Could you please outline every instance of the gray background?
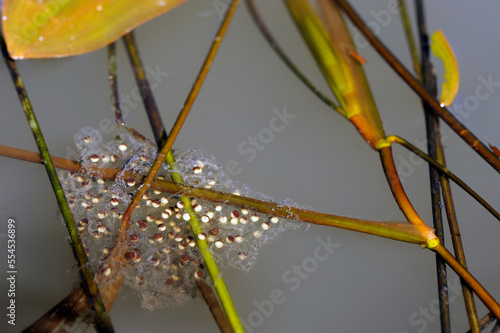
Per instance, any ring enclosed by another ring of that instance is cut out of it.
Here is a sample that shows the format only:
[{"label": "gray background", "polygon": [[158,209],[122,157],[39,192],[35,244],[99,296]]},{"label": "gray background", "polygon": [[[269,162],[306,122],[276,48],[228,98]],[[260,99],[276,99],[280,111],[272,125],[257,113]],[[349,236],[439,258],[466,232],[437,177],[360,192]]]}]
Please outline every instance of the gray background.
[{"label": "gray background", "polygon": [[[241,171],[234,179],[280,200],[287,198],[321,212],[379,220],[403,220],[402,215],[390,195],[378,158],[347,121],[326,107],[303,86],[275,55],[253,24],[246,7],[241,4],[197,101],[174,147],[178,149],[200,148],[216,157],[223,167],[232,159],[240,163]],[[435,306],[436,292],[433,254],[416,246],[342,230],[313,226],[308,231],[288,231],[278,240],[262,248],[256,267],[247,274],[231,269],[224,276],[241,317],[245,320],[257,309],[254,303],[270,299],[271,291],[280,288],[286,298],[260,326],[252,328],[254,332],[431,332],[439,330],[438,321],[430,309],[426,319],[418,310]],[[6,258],[6,223],[9,217],[17,221],[17,324],[14,330],[6,325],[5,314],[1,316],[0,331],[17,332],[40,316],[68,293],[77,279],[74,261],[45,172],[41,166],[1,157],[0,256]],[[64,59],[19,61],[18,65],[51,152],[55,156],[72,157],[73,134],[83,126],[99,127],[103,118],[111,118],[105,49],[90,54]],[[217,9],[227,1],[191,1],[173,11],[138,28],[136,35],[145,67],[170,73],[153,91],[168,129],[174,122],[201,64],[220,21]],[[497,25],[500,4],[490,1],[475,5],[464,0],[432,2],[427,5],[429,31],[442,28],[455,50],[461,73],[461,88],[456,103],[461,105],[467,96],[474,96],[479,76],[500,81],[498,32]],[[369,61],[365,67],[388,134],[399,134],[414,143],[424,141],[423,118],[419,101],[374,52],[371,47],[361,47],[359,53]],[[498,241],[500,225],[460,189],[455,194],[469,268],[496,298],[500,299]],[[213,332],[218,330],[203,302],[192,302],[180,307],[151,311],[141,309],[137,296],[125,287],[110,314],[118,332],[159,331]],[[498,208],[499,176],[444,125],[446,151],[449,167]],[[326,93],[327,88],[281,1],[257,1],[266,21],[284,48],[305,73]],[[0,68],[2,112],[0,139],[2,144],[34,151],[36,147],[4,64]],[[425,221],[430,221],[427,167],[401,148],[395,148],[395,157],[409,195]],[[379,35],[409,67],[409,58],[399,18],[392,14],[387,21],[377,21],[377,13],[388,8],[388,0],[366,1],[351,1],[366,20],[379,28]],[[462,121],[484,142],[500,145],[498,104],[500,92],[496,90]],[[270,125],[273,108],[285,108],[297,117],[249,162],[237,150],[238,144]],[[284,273],[313,255],[319,237],[341,244],[294,292],[282,278]],[[135,84],[121,42],[118,49],[119,85],[122,94],[130,94]],[[151,134],[142,106],[131,109],[126,123],[147,135]],[[460,332],[467,329],[462,300],[455,296],[451,306],[453,313],[453,331]],[[5,278],[0,278],[1,307],[7,303]],[[6,272],[6,259],[0,259],[0,270]],[[480,317],[487,312],[480,304]],[[451,274],[451,283],[456,284],[455,275]]]}]

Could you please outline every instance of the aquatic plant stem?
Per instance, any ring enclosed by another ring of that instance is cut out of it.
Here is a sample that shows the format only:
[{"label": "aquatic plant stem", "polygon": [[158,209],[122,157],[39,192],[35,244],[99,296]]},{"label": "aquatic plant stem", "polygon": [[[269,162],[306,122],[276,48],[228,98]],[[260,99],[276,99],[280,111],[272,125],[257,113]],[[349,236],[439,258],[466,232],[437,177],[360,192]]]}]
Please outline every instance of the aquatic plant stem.
[{"label": "aquatic plant stem", "polygon": [[[124,39],[125,44],[134,73],[136,81],[140,89],[146,113],[147,113],[154,136],[157,139],[156,144],[159,150],[164,145],[168,137],[155,100],[143,67],[138,48],[133,35],[129,34]],[[214,292],[207,284],[203,285],[199,279],[198,286],[206,286],[199,289],[210,308],[211,312],[223,333],[234,331],[225,313],[222,309]],[[199,224],[197,216],[194,212],[189,198],[182,196],[179,198],[184,202],[189,201],[189,205],[185,203],[185,211],[192,216],[196,216],[196,221],[188,221],[191,224]],[[183,183],[183,179],[179,178],[179,183]],[[171,155],[171,151],[168,152],[167,157]],[[170,167],[175,168],[175,163]],[[211,308],[216,304],[217,308]],[[221,307],[221,311],[217,310]],[[191,225],[193,231],[193,225]]]},{"label": "aquatic plant stem", "polygon": [[[234,0],[228,10],[214,40],[196,80],[174,125],[166,141],[144,181],[136,195],[125,212],[123,216],[119,237],[117,242],[121,244],[126,243],[127,232],[131,215],[133,211],[151,184],[165,159],[175,171],[175,166],[172,153],[170,150],[185,121],[198,94],[218,50],[221,42],[228,28],[230,22],[236,10],[239,0]],[[223,280],[219,275],[219,271],[215,262],[208,248],[208,243],[205,244],[196,237],[198,245],[201,251],[210,274],[214,282],[216,290],[221,301],[223,307],[235,332],[243,332],[244,330],[236,310]],[[199,220],[197,228],[197,217],[193,209],[189,209],[190,205],[190,200],[186,197],[180,197],[186,205],[185,209],[191,216],[190,222],[193,230],[196,236],[199,232]],[[182,181],[182,179],[176,179],[174,172],[174,180]],[[161,137],[156,139],[161,142]]]},{"label": "aquatic plant stem", "polygon": [[230,333],[234,331],[224,311],[219,302],[212,289],[205,281],[201,279],[197,279],[197,284],[208,306],[222,333]]},{"label": "aquatic plant stem", "polygon": [[[422,1],[416,0],[416,7],[419,36],[421,58],[419,67],[418,62],[414,62],[414,66],[420,69],[420,80],[427,90],[432,96],[436,96],[436,79],[432,72],[432,65],[429,58],[429,40],[425,20],[425,14]],[[440,317],[441,333],[451,333],[451,325],[446,263],[437,253],[435,256]],[[441,205],[440,178],[437,170],[428,165],[429,173],[430,190],[433,225],[440,241],[444,246],[444,230],[443,226]],[[437,147],[441,141],[439,125],[439,118],[432,108],[423,102],[423,108],[425,121],[427,145],[427,150],[429,157],[435,160],[437,159]]]},{"label": "aquatic plant stem", "polygon": [[500,318],[500,306],[497,302],[487,291],[456,259],[442,244],[439,244],[432,249],[432,250],[436,251],[447,263],[474,291],[490,311],[498,318]]},{"label": "aquatic plant stem", "polygon": [[[483,206],[500,221],[500,214],[494,210],[492,206],[490,205],[468,186],[455,175],[435,161],[431,159],[424,153],[416,147],[400,137],[392,135],[385,138],[384,141],[388,142],[396,142],[415,153],[422,158],[428,163],[439,170],[461,187]],[[257,10],[257,9],[252,0],[247,0],[251,12],[254,16],[259,27],[270,44],[280,57],[283,56],[286,64],[289,65],[289,59],[284,52],[279,46],[276,40],[274,39],[265,25]],[[339,106],[328,100],[325,103],[340,113],[345,116],[345,111]],[[309,86],[309,84],[304,82],[322,101],[325,95],[320,92],[313,86]],[[293,66],[292,71],[298,75],[300,80],[301,78],[305,78],[307,82],[311,82],[292,64],[290,65]]]},{"label": "aquatic plant stem", "polygon": [[111,93],[111,104],[115,112],[115,118],[118,128],[125,124],[121,110],[120,106],[118,90],[116,71],[116,48],[115,43],[110,43],[107,48],[108,52],[108,79],[110,87]]},{"label": "aquatic plant stem", "polygon": [[[185,195],[181,195],[180,198],[185,205],[184,209],[190,216],[189,222],[197,244],[202,255],[206,266],[222,305],[235,332],[243,332],[244,330],[231,298],[224,281],[221,275],[217,264],[210,250],[210,247],[206,239],[200,239],[199,235],[203,232],[198,216],[192,207],[191,198]],[[166,158],[167,163],[171,169],[171,177],[174,183],[183,184],[183,180],[179,173],[175,172],[176,168],[175,159],[172,152],[170,150]]]},{"label": "aquatic plant stem", "polygon": [[409,17],[407,8],[405,0],[398,0],[399,6],[401,10],[401,18],[409,50],[411,56],[414,69],[417,76],[421,81],[421,70],[419,64],[419,60],[418,51],[415,40]]},{"label": "aquatic plant stem", "polygon": [[[460,264],[465,268],[467,267],[463,245],[461,238],[460,231],[453,201],[450,183],[448,179],[445,175],[441,174],[440,177],[440,182],[442,190],[443,200],[445,204],[445,208],[455,255]],[[462,291],[464,296],[464,300],[472,333],[478,333],[481,331],[472,289],[467,285],[462,282]],[[444,151],[441,143],[437,148],[437,160],[445,165]]]},{"label": "aquatic plant stem", "polygon": [[[420,227],[423,236],[427,232],[424,227],[425,225],[413,208],[403,189],[395,167],[390,146],[379,149],[384,170],[394,196],[399,206],[409,221]],[[465,267],[460,264],[448,251],[433,233],[428,235],[427,247],[436,251],[445,262],[457,272],[462,279],[466,281],[469,285],[491,311],[497,314],[500,312],[500,306],[468,271]],[[450,325],[445,303],[440,308],[444,313],[442,319],[442,329],[450,331]],[[438,277],[442,282],[443,276]],[[442,283],[441,288],[446,287]],[[446,297],[443,301],[447,303]]]},{"label": "aquatic plant stem", "polygon": [[[142,141],[148,141],[144,136],[134,129],[126,126],[121,109],[120,104],[119,98],[117,77],[116,70],[116,50],[115,43],[111,43],[113,44],[108,45],[108,79],[110,87],[111,93],[111,104],[114,110],[115,121],[117,126],[117,131],[119,132],[121,127],[129,132],[136,138]],[[142,86],[140,82],[137,85]]]},{"label": "aquatic plant stem", "polygon": [[446,107],[442,107],[438,101],[420,84],[404,66],[371,31],[352,7],[344,0],[329,0],[337,2],[354,24],[365,37],[386,61],[397,73],[419,96],[424,101],[431,106],[442,119],[473,149],[489,164],[498,172],[500,172],[500,159],[473,134],[452,115]]},{"label": "aquatic plant stem", "polygon": [[[488,211],[498,219],[500,215],[476,193],[451,172],[432,159],[416,147],[412,145],[405,140],[399,137],[391,135],[387,138],[389,142],[401,144],[404,147],[413,152],[436,168],[448,178],[452,180],[474,198],[478,197],[481,201],[478,200],[481,204],[489,207]],[[83,170],[78,162],[57,157],[51,156],[55,166],[61,169],[82,173],[86,173],[97,176],[100,175],[103,179],[114,180],[116,176],[120,171],[119,169],[101,168],[95,168],[88,170]],[[4,156],[35,163],[41,163],[40,155],[36,153],[11,147],[0,145],[0,156]],[[152,182],[151,188],[170,193],[176,193],[182,189],[177,185],[159,180]],[[210,200],[210,193],[214,191],[190,188],[189,187],[187,195],[194,196],[201,199],[205,199]],[[224,200],[229,200],[229,204],[239,205],[243,208],[250,208],[242,206],[246,200],[238,200],[243,197],[227,195],[227,197],[217,202],[224,202]],[[125,178],[134,178],[139,183],[143,180],[141,176],[130,174],[125,174]],[[304,221],[314,223],[305,219]],[[201,191],[195,193],[191,191]]]},{"label": "aquatic plant stem", "polygon": [[100,293],[99,288],[94,278],[94,274],[76,228],[75,222],[58,177],[47,146],[22,80],[14,60],[9,57],[3,37],[0,35],[0,40],[2,53],[18,95],[33,135],[40,153],[42,164],[44,165],[66,225],[70,238],[72,249],[79,266],[79,271],[83,281],[83,285],[87,295],[91,308],[95,311],[94,318],[96,329],[100,332],[114,332],[114,329]]},{"label": "aquatic plant stem", "polygon": [[[489,313],[479,320],[479,326],[481,331],[488,327],[491,322],[495,320],[496,320],[496,326],[500,325],[498,319],[494,316],[492,312],[489,312]],[[471,330],[469,330],[465,333],[472,333]],[[490,333],[494,333],[495,331],[496,330],[491,330]]]},{"label": "aquatic plant stem", "polygon": [[[103,300],[107,308],[111,308],[115,300],[122,285],[125,276],[124,269],[126,265],[125,248],[127,236],[127,232],[130,226],[130,218],[134,210],[138,203],[142,198],[145,192],[150,186],[153,180],[181,129],[184,122],[187,117],[199,91],[222,40],[222,37],[228,28],[230,20],[234,14],[238,1],[234,1],[221,25],[198,76],[180,113],[165,144],[159,153],[154,163],[139,190],[124,214],[118,236],[114,246],[110,252],[100,265],[97,277],[98,281],[103,285],[104,293]],[[29,328],[35,330],[41,327],[47,327],[47,323],[42,322],[45,317],[52,322],[53,315],[62,310],[73,311],[73,315],[70,319],[75,319],[80,315],[84,314],[86,305],[81,299],[81,291],[77,288],[47,314]],[[227,309],[233,303],[226,300],[230,298],[228,294],[220,298],[227,301],[223,304],[233,327],[236,332],[242,332],[243,328],[234,309]],[[118,174],[119,170],[113,170],[114,178]],[[68,308],[71,304],[77,304],[70,310]],[[103,272],[110,272],[106,276]],[[56,320],[61,319],[59,316]]]},{"label": "aquatic plant stem", "polygon": [[409,200],[403,187],[396,168],[392,154],[392,149],[390,146],[386,146],[379,149],[380,156],[382,164],[389,186],[398,205],[403,213],[410,223],[414,224],[418,228],[422,235],[424,237],[429,241],[437,238],[432,229],[426,225],[424,221],[420,217]]},{"label": "aquatic plant stem", "polygon": [[[200,188],[195,188],[158,179],[151,183],[150,188],[156,190],[174,194],[180,194],[217,203],[223,203],[253,210],[261,213],[324,226],[336,227],[415,244],[426,244],[426,239],[421,236],[416,227],[409,223],[393,222],[380,222],[321,213],[294,207],[286,206],[271,202]],[[100,168],[93,168],[88,170],[82,169],[78,162],[52,156],[56,167],[66,170],[90,176],[98,176],[107,180],[113,180],[120,173],[120,169]],[[0,155],[36,163],[41,163],[39,154],[23,150],[0,145]],[[145,177],[135,174],[125,173],[123,177],[136,179],[136,183],[141,183]]]},{"label": "aquatic plant stem", "polygon": [[123,37],[128,56],[131,63],[141,96],[148,116],[155,140],[159,148],[165,143],[167,136],[156,102],[153,96],[140,59],[136,45],[133,31],[132,31]]},{"label": "aquatic plant stem", "polygon": [[325,95],[316,87],[312,83],[298,68],[286,54],[271,33],[261,16],[253,0],[246,0],[250,12],[259,29],[272,48],[290,70],[297,76],[300,81],[306,85],[310,90],[314,94],[328,106],[345,117],[346,115],[344,110]]},{"label": "aquatic plant stem", "polygon": [[454,182],[470,195],[495,217],[496,219],[500,221],[500,214],[478,194],[453,173],[444,166],[434,160],[415,146],[410,143],[404,139],[398,136],[394,135],[390,135],[385,139],[390,142],[399,144],[410,151],[414,153],[438,170],[448,178]]}]

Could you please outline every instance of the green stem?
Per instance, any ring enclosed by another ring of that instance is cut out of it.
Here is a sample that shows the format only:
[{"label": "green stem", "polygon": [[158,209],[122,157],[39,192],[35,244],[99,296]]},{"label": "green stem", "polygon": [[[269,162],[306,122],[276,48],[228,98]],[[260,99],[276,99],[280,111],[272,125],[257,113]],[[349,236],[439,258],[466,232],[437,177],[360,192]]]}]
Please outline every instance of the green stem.
[{"label": "green stem", "polygon": [[[460,264],[466,268],[467,266],[462,242],[457,217],[455,211],[449,179],[445,176],[441,174],[440,180],[447,217],[455,255]],[[480,331],[478,316],[472,291],[467,285],[462,283],[462,289],[466,308],[469,319],[470,326],[473,333],[479,333]],[[445,165],[445,161],[443,147],[439,143],[437,153],[438,161]]]},{"label": "green stem", "polygon": [[90,303],[95,312],[95,325],[99,332],[114,332],[110,318],[107,313],[97,284],[84,247],[79,237],[73,217],[58,177],[47,146],[23,83],[16,66],[14,60],[9,57],[3,37],[0,36],[2,52],[4,58],[24,111],[39,150],[42,162],[44,165],[66,225],[69,234],[73,252],[79,264],[80,271],[88,297]]},{"label": "green stem", "polygon": [[442,244],[439,244],[432,249],[432,250],[436,251],[448,264],[463,280],[467,283],[486,306],[497,318],[500,318],[500,306],[494,298],[488,292],[474,277],[470,272],[459,263],[456,259]]},{"label": "green stem", "polygon": [[[221,275],[216,262],[212,254],[207,240],[198,237],[203,231],[198,216],[192,206],[190,197],[183,194],[180,198],[185,204],[184,210],[190,215],[189,223],[192,231],[195,236],[196,241],[204,260],[206,266],[214,285],[214,287],[229,320],[235,331],[236,332],[243,332],[244,330],[225,283]],[[174,182],[178,184],[183,184],[183,178],[175,171],[176,169],[175,159],[172,152],[170,150],[165,160],[172,170],[171,177]]]},{"label": "green stem", "polygon": [[421,81],[421,73],[419,64],[419,60],[418,51],[415,40],[411,25],[405,0],[399,0],[399,6],[401,10],[401,18],[403,25],[404,30],[410,53],[414,67],[415,72]]}]

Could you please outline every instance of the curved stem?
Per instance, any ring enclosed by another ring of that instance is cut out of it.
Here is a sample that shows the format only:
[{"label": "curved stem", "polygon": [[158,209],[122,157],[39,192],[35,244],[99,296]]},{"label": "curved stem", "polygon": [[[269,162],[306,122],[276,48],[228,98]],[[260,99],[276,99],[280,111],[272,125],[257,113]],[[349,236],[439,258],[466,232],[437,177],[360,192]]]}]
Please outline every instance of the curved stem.
[{"label": "curved stem", "polygon": [[469,273],[467,269],[463,267],[449,251],[443,246],[443,245],[439,244],[432,249],[432,250],[436,251],[448,264],[452,268],[472,289],[476,294],[483,302],[490,311],[498,318],[500,318],[500,306],[497,302],[477,280]]},{"label": "curved stem", "polygon": [[387,141],[399,144],[417,155],[435,168],[458,185],[493,215],[496,219],[500,221],[500,213],[498,212],[478,194],[473,190],[464,182],[453,173],[444,166],[430,157],[418,148],[399,136],[392,135],[387,137]]}]

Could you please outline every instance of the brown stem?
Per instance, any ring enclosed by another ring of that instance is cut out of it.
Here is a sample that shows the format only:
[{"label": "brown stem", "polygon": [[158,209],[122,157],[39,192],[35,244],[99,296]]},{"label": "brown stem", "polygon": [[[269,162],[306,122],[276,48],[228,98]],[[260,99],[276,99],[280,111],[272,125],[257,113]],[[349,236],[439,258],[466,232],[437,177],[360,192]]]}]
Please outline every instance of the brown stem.
[{"label": "brown stem", "polygon": [[315,95],[327,105],[345,117],[346,115],[345,111],[321,92],[298,68],[287,55],[281,47],[268,28],[261,16],[253,0],[247,0],[246,2],[253,19],[266,40],[272,48],[285,64],[298,78]]},{"label": "brown stem", "polygon": [[[432,71],[432,66],[429,55],[429,41],[425,19],[425,13],[422,0],[417,0],[415,3],[416,7],[418,26],[421,55],[420,70],[420,80],[427,90],[432,96],[436,96],[436,78]],[[446,263],[437,253],[435,257],[436,262],[438,294],[440,313],[441,333],[451,333],[451,322],[450,313]],[[433,219],[433,225],[441,244],[445,244],[444,239],[443,216],[441,206],[440,180],[438,171],[429,165],[429,171],[432,213]],[[425,121],[428,156],[436,161],[437,158],[437,147],[441,141],[438,116],[428,104],[423,103]]]},{"label": "brown stem", "polygon": [[111,93],[111,104],[115,112],[115,119],[118,127],[125,125],[125,121],[124,121],[120,106],[117,81],[116,72],[116,50],[115,43],[108,44],[108,79],[110,87]]},{"label": "brown stem", "polygon": [[0,34],[0,46],[2,55],[9,71],[10,75],[31,130],[40,153],[40,160],[44,166],[66,226],[69,235],[70,245],[78,265],[79,272],[82,279],[82,285],[85,291],[85,295],[88,299],[90,307],[94,312],[94,325],[99,332],[115,332],[104,303],[100,288],[96,282],[95,276],[76,228],[74,218],[66,198],[45,140],[21,77],[14,60],[9,55],[3,38]]},{"label": "brown stem", "polygon": [[[447,217],[455,255],[460,264],[465,268],[467,268],[464,250],[457,218],[455,211],[449,179],[445,176],[441,174],[440,180]],[[471,289],[467,285],[462,283],[462,289],[468,317],[472,332],[475,333],[480,332],[479,322],[475,303]],[[446,165],[444,153],[444,150],[441,143],[437,147],[437,152],[438,160],[441,164]]]},{"label": "brown stem", "polygon": [[139,54],[136,45],[133,31],[124,36],[125,47],[130,60],[139,89],[150,123],[151,128],[153,129],[153,133],[158,146],[161,147],[161,143],[164,143],[167,137],[167,134],[163,125],[159,111],[155,100],[153,96],[141,62]]},{"label": "brown stem", "polygon": [[[141,61],[135,39],[132,32],[124,37],[124,41],[135,76],[136,81],[140,89],[141,95],[145,109],[149,119],[154,136],[157,140],[157,145],[160,149],[167,139],[168,135],[164,129],[164,125],[151,89]],[[215,320],[223,332],[234,332],[228,319],[213,291],[205,282],[198,281],[198,285],[201,292],[208,305]]]},{"label": "brown stem", "polygon": [[[489,312],[489,313],[479,320],[479,327],[481,331],[488,327],[491,322],[492,322],[497,318],[492,314],[494,313]],[[465,333],[472,333],[471,330],[469,330]],[[498,319],[496,325],[498,325],[499,324]],[[492,333],[493,331],[489,332]]]},{"label": "brown stem", "polygon": [[456,259],[441,243],[432,249],[437,252],[460,277],[467,283],[486,306],[497,318],[500,318],[500,305],[496,301],[480,283],[469,273],[467,269],[462,266]]}]

